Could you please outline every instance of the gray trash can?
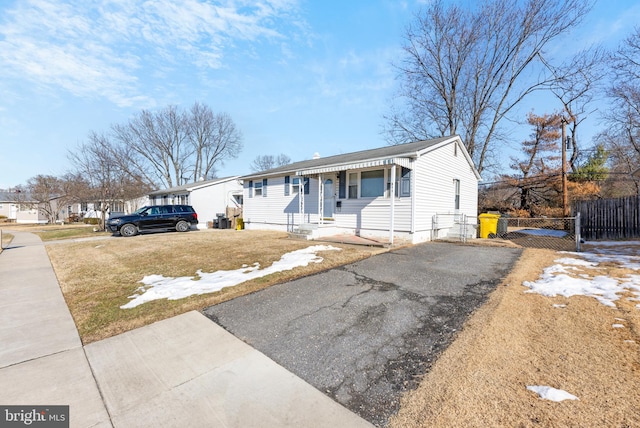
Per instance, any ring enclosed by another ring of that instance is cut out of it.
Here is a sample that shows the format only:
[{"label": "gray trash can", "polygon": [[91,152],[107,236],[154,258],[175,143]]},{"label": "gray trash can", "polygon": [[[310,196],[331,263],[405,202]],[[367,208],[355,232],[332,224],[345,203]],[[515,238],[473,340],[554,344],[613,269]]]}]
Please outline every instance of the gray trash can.
[{"label": "gray trash can", "polygon": [[214,225],[217,221],[217,228],[224,229],[228,229],[230,226],[230,222],[228,218],[226,217],[224,213],[218,213],[216,214],[217,218],[218,219],[214,220]]},{"label": "gray trash can", "polygon": [[506,235],[507,234],[508,226],[508,219],[503,217],[502,217],[498,219],[497,228],[497,235],[502,237]]}]

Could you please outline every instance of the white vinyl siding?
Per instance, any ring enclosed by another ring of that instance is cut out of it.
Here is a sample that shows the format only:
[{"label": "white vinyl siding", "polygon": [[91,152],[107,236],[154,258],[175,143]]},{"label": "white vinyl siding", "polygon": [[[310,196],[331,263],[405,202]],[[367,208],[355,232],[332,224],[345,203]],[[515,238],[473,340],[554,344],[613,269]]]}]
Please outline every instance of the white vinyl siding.
[{"label": "white vinyl siding", "polygon": [[[341,210],[333,215],[337,226],[352,228],[357,230],[366,229],[380,231],[389,230],[391,202],[388,198],[343,200]],[[409,197],[402,199],[396,199],[394,204],[395,214],[395,230],[409,232],[411,225],[411,202]]]},{"label": "white vinyl siding", "polygon": [[[293,226],[300,224],[299,206],[298,181],[309,182],[310,194],[304,195],[305,209],[305,216],[303,222],[309,222],[318,221],[318,202],[317,194],[318,186],[317,179],[306,180],[302,177],[291,177],[289,181],[291,186],[291,192],[287,195],[283,192],[272,190],[285,185],[285,176],[279,177],[269,177],[268,186],[271,190],[267,192],[266,196],[260,197],[244,198],[243,217],[249,228],[261,225],[271,225],[276,228],[291,230]],[[248,195],[250,191],[249,183],[245,181],[245,191]],[[263,183],[262,179],[253,180],[253,187],[258,183]]]},{"label": "white vinyl siding", "polygon": [[417,231],[431,230],[433,217],[436,214],[456,214],[455,203],[455,197],[453,179],[460,180],[460,204],[459,213],[474,217],[477,217],[477,178],[464,155],[452,156],[452,149],[450,145],[446,145],[429,152],[421,157],[416,162],[414,195],[416,199],[415,219]]}]

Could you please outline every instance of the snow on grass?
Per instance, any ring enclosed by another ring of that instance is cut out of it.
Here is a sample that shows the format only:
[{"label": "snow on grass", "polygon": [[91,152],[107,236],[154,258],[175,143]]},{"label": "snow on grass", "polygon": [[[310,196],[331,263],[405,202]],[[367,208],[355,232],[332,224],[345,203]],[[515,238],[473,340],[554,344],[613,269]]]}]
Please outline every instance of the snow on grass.
[{"label": "snow on grass", "polygon": [[257,262],[252,266],[243,265],[240,269],[228,271],[222,270],[210,273],[197,270],[197,278],[191,277],[165,277],[161,275],[153,275],[145,276],[140,282],[145,285],[138,289],[136,294],[129,296],[132,300],[120,308],[129,309],[150,301],[160,299],[176,300],[191,296],[215,292],[225,287],[231,287],[250,280],[258,278],[281,271],[289,270],[299,267],[306,266],[310,263],[319,263],[323,260],[316,252],[342,250],[333,246],[317,245],[284,254],[281,259],[275,262],[269,267],[261,269]]},{"label": "snow on grass", "polygon": [[[575,273],[581,269],[597,270],[600,264],[613,263],[630,270],[640,270],[640,256],[638,256],[638,247],[632,248],[633,243],[629,241],[624,241],[620,243],[606,242],[588,243],[595,248],[591,252],[577,253],[564,253],[569,255],[555,260],[555,264],[544,269],[543,273],[537,281],[527,281],[522,284],[529,288],[528,293],[537,293],[547,296],[562,296],[569,297],[580,295],[594,297],[603,304],[614,307],[620,295],[626,292],[631,292],[640,298],[640,275],[628,275],[623,278],[617,278],[601,275],[592,276],[584,273]],[[620,255],[615,249],[622,250]],[[640,247],[640,242],[635,243]],[[640,310],[640,305],[635,306]]]},{"label": "snow on grass", "polygon": [[560,402],[564,400],[577,400],[579,398],[563,390],[557,389],[547,386],[527,386],[527,389],[534,392],[538,394],[541,399],[552,400],[550,401]]}]

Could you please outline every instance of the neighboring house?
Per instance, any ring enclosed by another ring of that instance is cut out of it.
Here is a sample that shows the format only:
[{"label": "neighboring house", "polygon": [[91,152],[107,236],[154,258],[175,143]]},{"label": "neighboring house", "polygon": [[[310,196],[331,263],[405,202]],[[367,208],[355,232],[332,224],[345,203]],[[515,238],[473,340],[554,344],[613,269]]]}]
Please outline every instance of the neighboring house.
[{"label": "neighboring house", "polygon": [[468,237],[476,237],[475,226],[467,226],[477,224],[477,188],[480,177],[459,135],[429,140],[303,161],[242,177],[244,184],[243,220],[247,229],[272,229],[309,234],[311,238],[341,234],[353,234],[394,242],[394,237],[414,243],[422,242],[453,235]]},{"label": "neighboring house", "polygon": [[168,189],[160,190],[149,193],[149,204],[185,204],[193,206],[198,215],[199,221],[198,228],[207,228],[207,222],[212,222],[218,218],[219,214],[226,217],[228,209],[235,210],[242,207],[242,185],[237,175],[232,177],[218,178],[210,180],[193,183]]},{"label": "neighboring house", "polygon": [[42,214],[39,209],[39,205],[37,201],[33,201],[28,194],[21,194],[17,195],[15,192],[5,191],[0,191],[0,216],[4,216],[11,222],[21,223],[44,224],[48,223],[48,219],[46,215]]}]

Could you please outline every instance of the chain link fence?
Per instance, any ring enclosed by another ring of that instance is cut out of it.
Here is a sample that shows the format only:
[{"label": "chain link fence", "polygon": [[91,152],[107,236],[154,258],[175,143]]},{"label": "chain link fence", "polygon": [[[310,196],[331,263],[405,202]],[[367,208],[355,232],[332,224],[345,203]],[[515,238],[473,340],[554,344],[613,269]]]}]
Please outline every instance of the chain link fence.
[{"label": "chain link fence", "polygon": [[563,251],[580,251],[580,222],[579,217],[555,218],[520,218],[500,217],[497,222],[497,233],[489,233],[489,238],[508,240],[522,247],[541,248]]}]

